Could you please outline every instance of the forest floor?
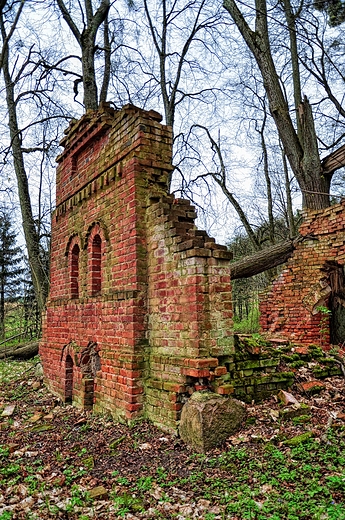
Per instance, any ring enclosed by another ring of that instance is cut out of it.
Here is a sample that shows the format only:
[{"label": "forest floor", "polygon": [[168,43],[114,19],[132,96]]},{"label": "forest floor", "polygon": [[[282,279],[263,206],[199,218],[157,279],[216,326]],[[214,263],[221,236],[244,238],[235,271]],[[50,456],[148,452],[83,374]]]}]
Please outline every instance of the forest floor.
[{"label": "forest floor", "polygon": [[283,406],[275,396],[259,404],[247,405],[247,417],[242,429],[238,434],[228,438],[222,447],[215,449],[206,455],[193,453],[179,438],[162,432],[144,420],[131,427],[115,423],[111,418],[84,412],[63,404],[44,387],[35,367],[39,359],[23,362],[0,361],[0,520],[31,519],[151,519],[256,520],[345,519],[345,387],[343,378],[335,377],[325,380],[325,386],[318,395],[301,394],[293,387],[292,392],[304,409],[302,414],[289,413],[282,416]]}]

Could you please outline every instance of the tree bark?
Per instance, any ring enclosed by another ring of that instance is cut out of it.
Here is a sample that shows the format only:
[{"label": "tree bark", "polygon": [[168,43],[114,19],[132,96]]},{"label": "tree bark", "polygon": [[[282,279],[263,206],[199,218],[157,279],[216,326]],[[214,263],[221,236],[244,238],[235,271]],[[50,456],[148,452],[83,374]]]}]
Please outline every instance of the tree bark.
[{"label": "tree bark", "polygon": [[285,241],[263,250],[257,252],[232,263],[230,266],[231,278],[233,280],[250,277],[263,272],[280,265],[286,262],[292,255],[297,243],[300,241],[300,238],[296,238],[298,239]]},{"label": "tree bark", "polygon": [[3,71],[5,83],[6,99],[9,117],[9,128],[11,140],[11,146],[13,154],[14,168],[17,180],[18,192],[19,196],[23,227],[34,289],[40,312],[43,310],[48,291],[48,282],[47,275],[41,261],[40,248],[40,239],[35,224],[31,204],[27,174],[26,173],[21,145],[21,140],[16,110],[16,105],[14,91],[14,87],[9,68],[9,52],[3,16],[1,12],[0,22],[3,42],[5,47],[3,50]]},{"label": "tree bark", "polygon": [[0,348],[0,359],[11,358],[30,359],[37,355],[39,350],[39,341],[35,341],[25,344],[21,344],[14,347],[8,348],[4,347]]}]

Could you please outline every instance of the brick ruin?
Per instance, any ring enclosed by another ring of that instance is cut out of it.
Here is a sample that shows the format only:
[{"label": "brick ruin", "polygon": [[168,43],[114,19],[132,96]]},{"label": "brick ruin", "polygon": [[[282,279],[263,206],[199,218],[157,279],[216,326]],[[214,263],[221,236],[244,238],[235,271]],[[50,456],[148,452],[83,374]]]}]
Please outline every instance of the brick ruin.
[{"label": "brick ruin", "polygon": [[294,342],[304,345],[316,344],[328,350],[330,344],[343,346],[345,342],[345,303],[344,280],[345,246],[345,200],[322,211],[310,211],[304,215],[304,221],[299,231],[303,239],[297,246],[292,257],[288,261],[280,276],[275,280],[271,288],[263,298],[260,305],[261,321],[261,329],[271,335],[284,337]]},{"label": "brick ruin", "polygon": [[197,230],[195,224],[196,213],[190,203],[167,194],[167,183],[172,167],[172,137],[170,128],[161,124],[161,116],[153,111],[147,112],[130,105],[117,112],[105,103],[97,112],[89,112],[79,120],[71,123],[61,144],[64,150],[57,160],[56,207],[52,219],[51,283],[43,324],[43,335],[40,352],[46,380],[51,390],[65,401],[86,409],[112,413],[116,419],[131,420],[143,415],[165,429],[176,431],[182,406],[193,390],[207,388],[224,395],[234,390],[225,380],[234,360],[231,290],[229,265],[231,254],[203,231]]},{"label": "brick ruin", "polygon": [[40,350],[46,381],[51,390],[63,400],[85,409],[111,413],[117,419],[131,421],[143,415],[164,429],[176,432],[183,405],[194,391],[207,389],[222,395],[230,394],[247,402],[264,397],[293,383],[293,372],[285,372],[289,340],[304,345],[316,344],[328,348],[330,343],[343,345],[345,341],[345,307],[344,274],[345,252],[345,201],[321,211],[307,213],[300,229],[301,241],[281,274],[261,301],[261,328],[275,341],[262,348],[249,338],[238,338],[233,334],[230,271],[231,253],[195,226],[196,212],[188,201],[168,195],[167,186],[172,167],[172,137],[170,128],[161,124],[161,116],[152,110],[148,112],[130,105],[117,112],[104,103],[98,111],[88,113],[79,120],[71,123],[61,144],[64,150],[57,160],[56,205],[52,218],[51,283],[43,324],[43,334]]}]

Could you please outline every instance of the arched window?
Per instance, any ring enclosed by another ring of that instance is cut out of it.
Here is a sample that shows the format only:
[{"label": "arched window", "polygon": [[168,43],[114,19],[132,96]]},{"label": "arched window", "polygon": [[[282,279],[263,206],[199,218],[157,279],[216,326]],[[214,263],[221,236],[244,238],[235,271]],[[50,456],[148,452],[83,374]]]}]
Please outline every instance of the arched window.
[{"label": "arched window", "polygon": [[79,257],[80,249],[78,245],[79,244],[75,244],[72,249],[71,253],[70,272],[70,278],[71,298],[79,298]]},{"label": "arched window", "polygon": [[101,267],[102,243],[100,235],[96,234],[93,239],[92,243],[91,254],[91,274],[92,286],[91,291],[93,296],[99,294],[101,291]]}]

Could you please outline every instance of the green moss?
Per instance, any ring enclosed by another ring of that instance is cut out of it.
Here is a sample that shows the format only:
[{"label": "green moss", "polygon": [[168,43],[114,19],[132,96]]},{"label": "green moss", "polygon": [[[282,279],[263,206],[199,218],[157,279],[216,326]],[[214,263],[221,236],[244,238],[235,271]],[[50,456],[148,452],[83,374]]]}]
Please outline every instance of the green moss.
[{"label": "green moss", "polygon": [[307,423],[311,421],[311,417],[308,415],[299,415],[301,416],[297,416],[292,419],[293,424],[297,425],[299,424],[303,424]]},{"label": "green moss", "polygon": [[323,351],[319,346],[315,345],[309,345],[308,350],[309,354],[311,355],[313,359],[320,359],[325,357],[325,355]]},{"label": "green moss", "polygon": [[289,367],[293,368],[297,368],[301,367],[305,365],[305,361],[301,360],[297,361],[296,361],[289,363]]},{"label": "green moss", "polygon": [[291,406],[285,408],[280,411],[280,415],[281,419],[285,421],[288,420],[296,418],[296,417],[307,416],[307,415],[309,411],[309,406],[302,403],[298,408]]},{"label": "green moss", "polygon": [[290,446],[297,446],[307,441],[312,437],[313,437],[313,432],[309,431],[304,433],[303,433],[285,441],[284,442],[285,445]]},{"label": "green moss", "polygon": [[325,368],[318,367],[314,367],[312,370],[313,373],[316,378],[324,378],[329,376],[330,374],[330,373],[329,369]]},{"label": "green moss", "polygon": [[280,358],[288,363],[290,363],[294,361],[299,361],[300,359],[300,355],[296,353],[293,353],[289,355],[287,354],[282,354]]}]

